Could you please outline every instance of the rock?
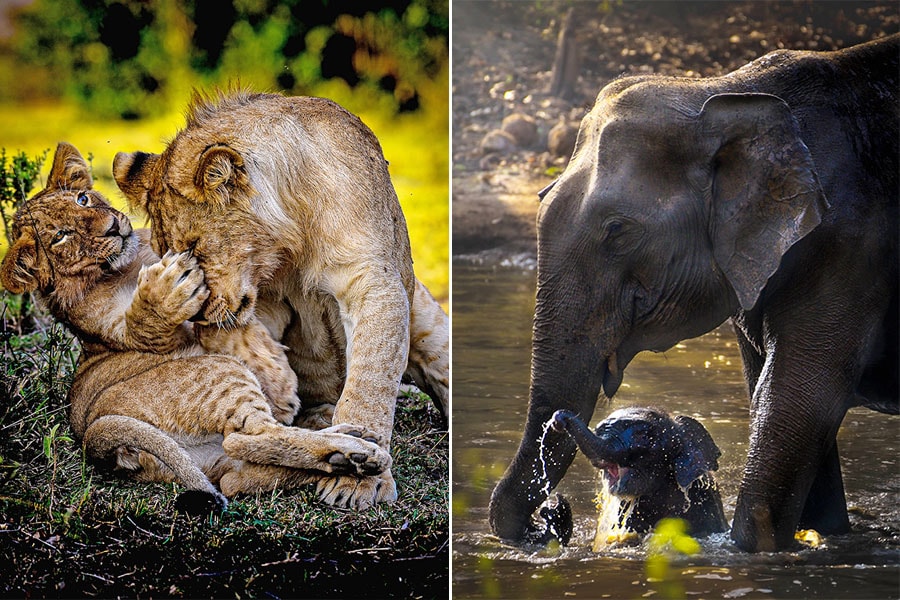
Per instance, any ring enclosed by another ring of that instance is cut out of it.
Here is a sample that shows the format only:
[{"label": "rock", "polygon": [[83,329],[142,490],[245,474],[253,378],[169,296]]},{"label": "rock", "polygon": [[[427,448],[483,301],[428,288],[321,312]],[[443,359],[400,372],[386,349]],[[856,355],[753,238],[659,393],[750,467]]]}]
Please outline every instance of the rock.
[{"label": "rock", "polygon": [[578,129],[575,127],[564,122],[559,122],[548,133],[548,150],[553,157],[562,157],[566,158],[570,157],[574,149],[576,141]]},{"label": "rock", "polygon": [[524,148],[532,146],[537,142],[538,134],[538,128],[534,119],[529,116],[519,113],[513,113],[503,119],[500,129],[513,137],[517,146]]},{"label": "rock", "polygon": [[498,153],[505,154],[513,152],[517,147],[516,139],[508,132],[496,129],[486,134],[480,143],[480,148],[483,154]]}]

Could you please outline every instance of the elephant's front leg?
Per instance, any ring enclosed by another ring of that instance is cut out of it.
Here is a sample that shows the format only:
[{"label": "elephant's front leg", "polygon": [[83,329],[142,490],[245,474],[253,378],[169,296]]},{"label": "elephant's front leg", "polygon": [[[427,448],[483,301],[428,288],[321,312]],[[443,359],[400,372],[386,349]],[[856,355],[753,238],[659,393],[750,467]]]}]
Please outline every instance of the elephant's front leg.
[{"label": "elephant's front leg", "polygon": [[837,441],[834,442],[820,465],[804,506],[799,525],[801,529],[814,529],[820,533],[827,534],[847,533],[850,527],[839,457]]},{"label": "elephant's front leg", "polygon": [[[824,467],[827,475],[833,476],[828,459],[832,450],[836,459],[835,437],[846,408],[842,386],[829,375],[836,371],[825,369],[815,381],[808,376],[809,365],[798,364],[797,357],[774,357],[770,353],[752,398],[750,447],[737,502],[731,536],[738,546],[747,551],[773,551],[787,548],[791,546],[814,483]],[[831,490],[827,502],[837,503],[826,511],[833,516],[836,510],[847,518],[842,485],[840,491]],[[824,529],[824,523],[814,522],[807,525]]]}]

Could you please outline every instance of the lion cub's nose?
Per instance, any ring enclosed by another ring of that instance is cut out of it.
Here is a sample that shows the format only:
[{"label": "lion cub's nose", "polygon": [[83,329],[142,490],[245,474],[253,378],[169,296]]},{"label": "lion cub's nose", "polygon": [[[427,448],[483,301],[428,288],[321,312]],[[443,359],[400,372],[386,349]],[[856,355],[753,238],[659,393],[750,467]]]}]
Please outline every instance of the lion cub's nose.
[{"label": "lion cub's nose", "polygon": [[111,237],[120,235],[120,229],[118,219],[113,218],[112,223],[109,228],[105,234],[106,237]]}]

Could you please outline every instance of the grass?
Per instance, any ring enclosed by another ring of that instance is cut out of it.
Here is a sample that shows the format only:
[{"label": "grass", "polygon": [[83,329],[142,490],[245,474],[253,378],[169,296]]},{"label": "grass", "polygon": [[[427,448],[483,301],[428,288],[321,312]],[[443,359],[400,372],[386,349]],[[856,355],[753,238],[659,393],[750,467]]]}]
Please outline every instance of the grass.
[{"label": "grass", "polygon": [[448,438],[428,397],[416,393],[399,399],[393,448],[395,476],[400,495],[397,503],[360,512],[334,509],[320,503],[311,488],[237,497],[223,514],[198,520],[178,513],[173,508],[179,486],[118,480],[85,462],[80,445],[74,441],[66,419],[66,395],[78,350],[77,343],[62,326],[39,317],[33,331],[22,334],[23,315],[17,313],[15,298],[8,295],[3,299],[1,392],[9,401],[0,406],[0,565],[0,596],[334,597],[446,597],[448,582]]}]

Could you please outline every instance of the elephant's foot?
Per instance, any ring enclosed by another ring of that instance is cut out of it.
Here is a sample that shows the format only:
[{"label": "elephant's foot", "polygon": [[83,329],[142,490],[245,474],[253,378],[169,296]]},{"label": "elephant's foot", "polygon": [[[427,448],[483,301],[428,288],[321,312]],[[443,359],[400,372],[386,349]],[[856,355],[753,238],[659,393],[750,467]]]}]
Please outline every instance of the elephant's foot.
[{"label": "elephant's foot", "polygon": [[573,517],[570,505],[566,498],[560,494],[556,494],[554,499],[549,499],[539,508],[539,515],[543,519],[545,527],[543,532],[535,529],[532,535],[539,534],[536,538],[528,541],[544,545],[555,539],[562,545],[567,545],[570,540],[573,530]]}]

